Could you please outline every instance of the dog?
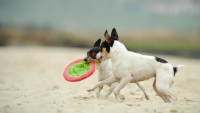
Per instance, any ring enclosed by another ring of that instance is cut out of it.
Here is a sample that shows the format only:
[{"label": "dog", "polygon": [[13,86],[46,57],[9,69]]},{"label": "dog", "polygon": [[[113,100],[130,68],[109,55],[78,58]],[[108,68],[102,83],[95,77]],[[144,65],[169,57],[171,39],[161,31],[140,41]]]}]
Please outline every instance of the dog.
[{"label": "dog", "polygon": [[184,65],[179,65],[175,67],[174,67],[165,60],[161,58],[153,56],[141,55],[141,54],[129,51],[126,49],[125,45],[118,41],[119,38],[117,32],[115,28],[113,28],[110,37],[106,29],[104,34],[105,40],[101,45],[100,48],[100,52],[96,54],[96,59],[98,59],[102,62],[106,60],[106,59],[110,59],[112,63],[112,67],[114,76],[111,77],[96,84],[96,85],[87,91],[92,91],[97,88],[109,83],[119,82],[119,83],[113,92],[116,95],[121,99],[122,99],[119,94],[121,89],[125,87],[128,83],[134,83],[149,79],[153,77],[155,78],[153,84],[153,88],[157,95],[161,97],[162,98],[164,102],[168,103],[177,101],[177,97],[174,96],[169,90],[169,89],[172,85],[174,82],[175,73],[182,67],[184,67]]},{"label": "dog", "polygon": [[[94,44],[93,48],[91,49],[87,52],[87,56],[84,59],[84,61],[89,62],[94,62],[96,67],[98,71],[98,81],[102,81],[107,79],[113,76],[114,76],[112,70],[112,64],[110,59],[106,59],[106,60],[101,62],[99,59],[96,59],[96,54],[99,53],[100,49],[100,47],[101,39],[98,39]],[[112,83],[108,84],[110,83],[107,84],[110,88],[106,93],[104,97],[104,98],[108,98],[108,96],[112,93],[116,86],[117,86],[118,82],[114,82],[116,83]],[[141,90],[142,90],[144,94],[146,99],[148,100],[150,99],[145,90],[145,86],[144,86],[143,82],[140,82],[136,83]],[[100,98],[100,93],[103,87],[104,86],[100,86],[99,88],[98,86],[98,89],[96,93],[96,97],[99,98]],[[124,99],[124,96],[122,95],[119,96],[123,99]],[[117,99],[117,95],[115,95],[115,99]]]}]

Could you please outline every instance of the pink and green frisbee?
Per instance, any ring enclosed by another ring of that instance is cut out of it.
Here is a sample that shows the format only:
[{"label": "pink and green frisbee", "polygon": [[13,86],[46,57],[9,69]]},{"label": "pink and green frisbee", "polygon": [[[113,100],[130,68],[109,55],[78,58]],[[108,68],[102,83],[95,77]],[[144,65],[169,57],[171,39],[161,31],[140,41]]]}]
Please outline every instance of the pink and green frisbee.
[{"label": "pink and green frisbee", "polygon": [[95,70],[95,64],[92,62],[89,63],[84,61],[83,59],[80,59],[76,60],[70,63],[65,69],[63,73],[63,76],[67,81],[72,82],[77,82],[83,80],[87,78],[93,74]]}]

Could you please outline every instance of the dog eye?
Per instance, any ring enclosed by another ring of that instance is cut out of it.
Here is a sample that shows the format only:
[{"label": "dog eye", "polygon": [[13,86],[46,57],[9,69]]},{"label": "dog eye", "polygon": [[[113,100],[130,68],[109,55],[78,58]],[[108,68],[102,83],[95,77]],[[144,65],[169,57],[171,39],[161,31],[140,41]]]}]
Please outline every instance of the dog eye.
[{"label": "dog eye", "polygon": [[91,55],[92,58],[95,58],[96,56],[95,52],[94,54],[93,52]]}]

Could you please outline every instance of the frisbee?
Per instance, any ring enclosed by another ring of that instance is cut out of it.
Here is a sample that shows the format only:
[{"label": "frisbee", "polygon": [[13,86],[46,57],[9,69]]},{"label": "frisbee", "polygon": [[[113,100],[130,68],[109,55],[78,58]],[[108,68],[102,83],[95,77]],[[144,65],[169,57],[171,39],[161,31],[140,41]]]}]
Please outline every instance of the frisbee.
[{"label": "frisbee", "polygon": [[89,62],[85,62],[83,59],[80,59],[76,60],[70,63],[65,69],[63,73],[63,76],[67,81],[71,82],[75,82],[80,81],[87,78],[88,77],[92,75],[95,70],[95,66],[93,62],[87,63]]}]

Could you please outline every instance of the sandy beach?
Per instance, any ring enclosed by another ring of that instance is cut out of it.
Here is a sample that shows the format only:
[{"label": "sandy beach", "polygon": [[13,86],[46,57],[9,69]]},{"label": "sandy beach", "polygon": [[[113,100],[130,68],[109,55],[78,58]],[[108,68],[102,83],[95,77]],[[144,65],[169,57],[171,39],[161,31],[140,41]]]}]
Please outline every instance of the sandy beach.
[{"label": "sandy beach", "polygon": [[[166,60],[175,66],[179,64],[187,65],[179,71],[176,75],[174,84],[171,88],[171,93],[178,97],[178,101],[173,103],[166,103],[159,97],[155,93],[152,86],[153,82],[153,78],[146,81],[144,81],[146,89],[146,91],[150,97],[150,100],[146,100],[142,92],[135,83],[129,84],[120,92],[125,96],[125,100],[115,100],[114,94],[111,94],[108,99],[96,98],[96,91],[90,92],[86,91],[97,82],[97,71],[95,71],[93,75],[83,81],[77,82],[68,82],[64,79],[62,74],[64,69],[70,62],[80,58],[84,58],[86,55],[87,49],[68,48],[48,47],[14,47],[0,47],[0,113],[200,113],[200,59],[194,59],[172,56],[160,55],[156,55]],[[103,96],[109,87],[105,86],[100,95]],[[156,54],[148,54],[152,56]]]}]

